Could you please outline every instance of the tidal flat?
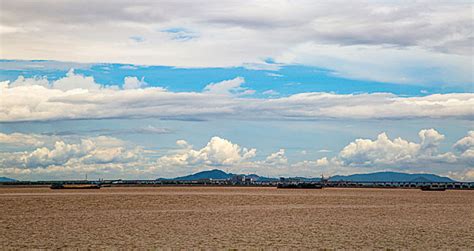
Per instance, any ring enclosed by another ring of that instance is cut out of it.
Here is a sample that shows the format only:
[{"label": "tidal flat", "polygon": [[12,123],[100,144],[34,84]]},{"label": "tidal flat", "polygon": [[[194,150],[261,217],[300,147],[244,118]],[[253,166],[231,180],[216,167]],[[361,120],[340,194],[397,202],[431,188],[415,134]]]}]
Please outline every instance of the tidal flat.
[{"label": "tidal flat", "polygon": [[474,249],[474,191],[450,190],[442,192],[425,192],[415,189],[346,189],[342,188],[297,190],[257,187],[107,187],[96,190],[52,190],[48,188],[2,188],[0,190],[0,249],[113,248],[131,249],[170,248],[186,249],[191,248],[289,248],[312,249],[322,248],[417,249]]}]

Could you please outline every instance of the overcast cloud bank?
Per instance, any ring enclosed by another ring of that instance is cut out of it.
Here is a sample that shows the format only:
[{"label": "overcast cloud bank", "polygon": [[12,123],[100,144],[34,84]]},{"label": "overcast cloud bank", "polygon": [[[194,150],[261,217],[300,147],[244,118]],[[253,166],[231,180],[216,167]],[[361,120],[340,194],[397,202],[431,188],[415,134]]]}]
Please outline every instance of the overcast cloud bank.
[{"label": "overcast cloud bank", "polygon": [[[199,67],[222,67],[247,65],[251,67],[276,67],[263,61],[272,57],[277,63],[310,65],[327,68],[347,77],[399,83],[438,82],[464,84],[472,82],[473,63],[471,59],[473,39],[472,1],[460,1],[373,2],[361,1],[255,1],[243,3],[239,1],[138,1],[59,1],[48,0],[40,2],[28,1],[3,1],[0,19],[0,33],[2,37],[1,58],[12,59],[44,59],[74,62],[98,62]],[[383,65],[378,61],[383,58]]]}]

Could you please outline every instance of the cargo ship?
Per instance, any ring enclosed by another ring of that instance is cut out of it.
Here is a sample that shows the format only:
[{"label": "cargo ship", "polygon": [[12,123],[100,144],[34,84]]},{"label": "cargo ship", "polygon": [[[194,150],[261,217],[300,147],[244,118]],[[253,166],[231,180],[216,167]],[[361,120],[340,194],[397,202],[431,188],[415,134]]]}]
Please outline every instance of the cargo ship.
[{"label": "cargo ship", "polygon": [[49,187],[52,189],[99,189],[102,187],[98,184],[68,184],[54,183]]},{"label": "cargo ship", "polygon": [[322,184],[316,183],[278,183],[277,186],[277,188],[290,189],[322,189]]},{"label": "cargo ship", "polygon": [[446,187],[445,186],[431,185],[425,185],[427,186],[422,186],[419,188],[423,191],[445,191],[446,189]]}]

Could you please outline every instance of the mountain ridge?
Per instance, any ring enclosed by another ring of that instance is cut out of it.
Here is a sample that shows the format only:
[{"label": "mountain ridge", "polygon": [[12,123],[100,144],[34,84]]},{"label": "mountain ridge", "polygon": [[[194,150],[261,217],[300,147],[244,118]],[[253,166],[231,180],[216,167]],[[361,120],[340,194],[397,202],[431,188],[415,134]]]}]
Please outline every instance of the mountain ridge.
[{"label": "mountain ridge", "polygon": [[[347,175],[336,175],[328,178],[331,181],[342,181],[365,182],[455,182],[455,181],[447,177],[440,176],[435,174],[423,173],[414,173],[416,174],[388,171],[384,171],[382,172],[367,173]],[[193,181],[203,179],[229,179],[236,175],[243,175],[251,178],[256,181],[277,181],[279,178],[260,176],[256,174],[239,174],[227,173],[219,169],[212,169],[191,174],[168,179],[162,178],[157,178],[163,180],[188,181]],[[322,179],[315,177],[311,178],[305,177],[289,177],[291,178],[309,182],[312,181],[319,181]]]},{"label": "mountain ridge", "polygon": [[18,180],[6,177],[0,177],[0,182],[14,182]]},{"label": "mountain ridge", "polygon": [[354,174],[345,176],[341,175],[337,175],[330,178],[331,181],[340,181],[369,182],[455,182],[450,178],[428,173],[414,173],[416,174],[387,171],[385,172],[379,172],[359,174]]},{"label": "mountain ridge", "polygon": [[186,181],[204,179],[228,179],[232,177],[234,175],[231,173],[227,173],[221,170],[217,169],[211,169],[213,170],[208,170],[199,172],[192,174],[173,178],[170,180]]}]

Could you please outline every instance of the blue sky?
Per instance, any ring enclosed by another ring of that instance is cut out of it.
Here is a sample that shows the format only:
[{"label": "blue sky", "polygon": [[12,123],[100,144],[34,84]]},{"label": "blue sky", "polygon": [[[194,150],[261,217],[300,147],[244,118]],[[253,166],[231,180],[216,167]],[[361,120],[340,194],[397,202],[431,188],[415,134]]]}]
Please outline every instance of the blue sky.
[{"label": "blue sky", "polygon": [[204,2],[191,4],[143,2],[145,9],[128,2],[95,2],[95,12],[87,14],[80,11],[80,2],[69,6],[53,1],[45,5],[7,1],[0,22],[1,41],[0,68],[0,175],[27,180],[81,178],[86,173],[92,178],[146,178],[169,177],[216,168],[238,173],[254,173],[271,176],[313,176],[369,172],[385,170],[434,173],[462,180],[474,180],[474,93],[472,42],[472,2],[399,4],[351,2],[347,7],[336,8],[330,3],[303,2],[299,6],[283,0],[242,5],[238,2],[214,3]]},{"label": "blue sky", "polygon": [[[151,86],[158,86],[165,87],[171,91],[201,91],[206,85],[234,78],[240,76],[246,79],[245,86],[257,91],[256,96],[265,97],[264,91],[273,90],[279,93],[278,96],[286,96],[297,93],[306,92],[332,92],[340,94],[386,92],[404,96],[423,96],[435,93],[447,93],[464,92],[472,87],[466,84],[454,85],[439,82],[425,83],[412,83],[408,84],[377,82],[368,80],[363,80],[340,77],[331,70],[301,65],[282,65],[273,70],[255,69],[243,67],[209,68],[179,68],[168,66],[145,66],[114,64],[84,64],[75,69],[76,73],[94,77],[97,82],[106,85],[121,85],[125,76],[135,76],[146,81]],[[21,67],[28,66],[31,62],[2,60],[2,64],[14,63],[20,67],[14,67],[1,70],[0,80],[8,80],[13,81],[20,75],[27,77],[44,76],[51,80],[55,80],[64,76],[69,69],[43,69],[42,62],[34,62],[38,67]],[[431,74],[419,72],[418,74]]]}]

